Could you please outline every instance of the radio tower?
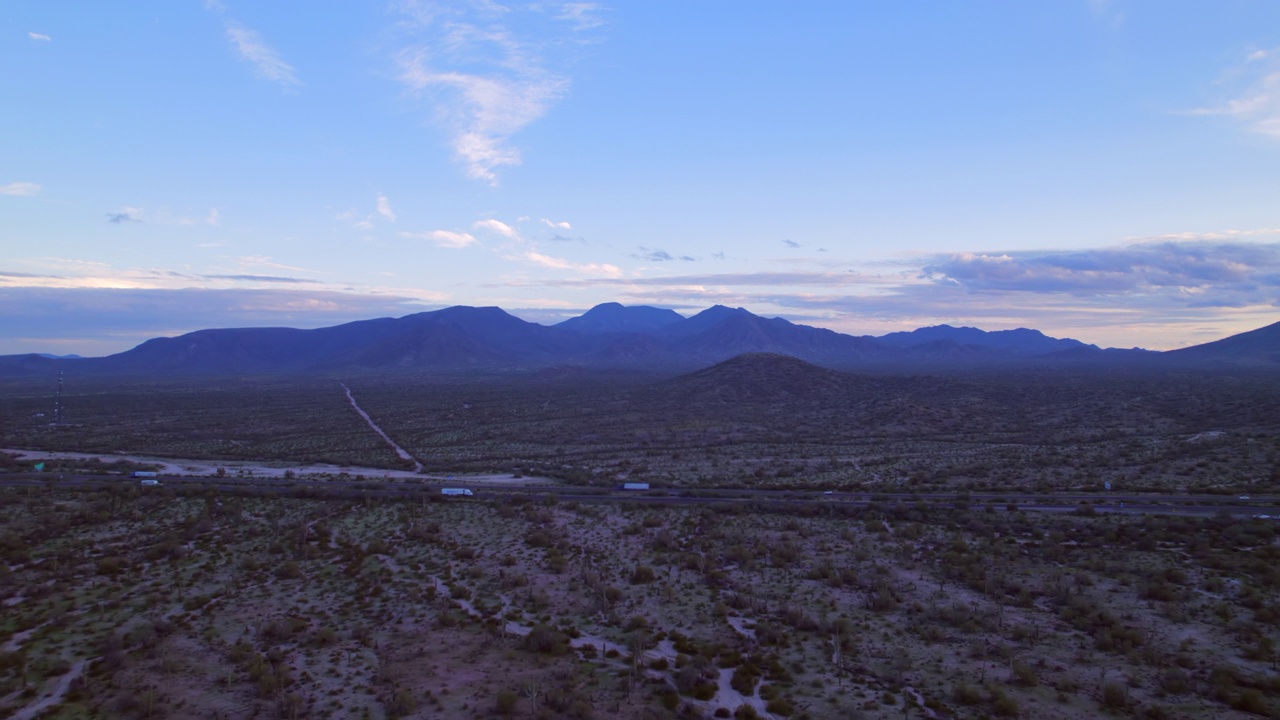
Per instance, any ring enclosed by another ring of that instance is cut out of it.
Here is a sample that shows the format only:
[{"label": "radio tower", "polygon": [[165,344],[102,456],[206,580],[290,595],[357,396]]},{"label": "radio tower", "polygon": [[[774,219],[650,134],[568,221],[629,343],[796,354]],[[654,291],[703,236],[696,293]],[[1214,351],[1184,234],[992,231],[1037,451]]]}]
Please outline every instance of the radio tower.
[{"label": "radio tower", "polygon": [[59,426],[63,424],[63,414],[61,397],[63,388],[63,374],[61,370],[59,374],[57,390],[55,398],[54,419],[54,424]]}]

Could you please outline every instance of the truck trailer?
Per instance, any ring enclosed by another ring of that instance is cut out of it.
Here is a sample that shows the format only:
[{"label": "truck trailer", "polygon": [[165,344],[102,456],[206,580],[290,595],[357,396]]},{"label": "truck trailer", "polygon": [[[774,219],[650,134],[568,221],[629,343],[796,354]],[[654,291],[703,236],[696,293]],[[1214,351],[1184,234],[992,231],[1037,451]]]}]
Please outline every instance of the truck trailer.
[{"label": "truck trailer", "polygon": [[472,490],[464,488],[442,488],[442,495],[449,496],[473,496],[474,494]]}]

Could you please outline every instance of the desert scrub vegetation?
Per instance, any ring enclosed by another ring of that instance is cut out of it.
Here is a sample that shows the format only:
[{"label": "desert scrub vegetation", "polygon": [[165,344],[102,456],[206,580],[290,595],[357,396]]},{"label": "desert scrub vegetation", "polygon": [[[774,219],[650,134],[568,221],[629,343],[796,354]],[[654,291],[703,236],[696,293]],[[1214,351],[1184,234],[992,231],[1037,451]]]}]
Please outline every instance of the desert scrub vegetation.
[{"label": "desert scrub vegetation", "polygon": [[128,487],[78,492],[31,487],[0,492],[0,603],[0,714],[12,715],[37,706],[50,717],[550,717],[609,718],[722,717],[1093,717],[1107,713],[1135,717],[1242,718],[1276,714],[1280,568],[1274,523],[1220,518],[1045,515],[884,502],[865,509],[754,504],[636,508],[513,499],[483,503],[251,497]]},{"label": "desert scrub vegetation", "polygon": [[63,396],[66,424],[53,427],[41,413],[48,411],[50,387],[39,384],[0,385],[0,447],[107,453],[124,451],[176,458],[209,459],[277,459],[303,462],[393,468],[407,467],[352,409],[336,379],[285,380],[221,379],[214,381],[71,379],[67,383]]},{"label": "desert scrub vegetation", "polygon": [[958,374],[938,378],[859,373],[814,389],[810,379],[777,367],[762,384],[750,363],[729,364],[676,379],[606,373],[507,375],[497,377],[419,376],[161,381],[69,379],[64,397],[68,424],[55,428],[37,414],[47,411],[53,386],[48,378],[0,382],[0,447],[147,453],[176,458],[271,459],[408,469],[352,409],[339,383],[345,382],[378,425],[433,473],[514,472],[583,485],[610,486],[629,479],[674,488],[732,487],[789,489],[1034,491],[1101,490],[1108,481],[1121,490],[1259,493],[1280,489],[1280,381],[1267,375],[1041,373],[1028,369],[1002,375]]}]

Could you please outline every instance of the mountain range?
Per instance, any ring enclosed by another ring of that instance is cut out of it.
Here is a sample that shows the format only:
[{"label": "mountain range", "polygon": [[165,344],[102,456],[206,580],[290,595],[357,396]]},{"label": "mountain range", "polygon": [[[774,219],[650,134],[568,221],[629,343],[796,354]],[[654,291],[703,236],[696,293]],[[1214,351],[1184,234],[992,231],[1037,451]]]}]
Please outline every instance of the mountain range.
[{"label": "mountain range", "polygon": [[718,305],[687,318],[667,309],[606,303],[554,326],[525,322],[496,307],[454,307],[395,318],[372,319],[317,329],[269,328],[206,329],[175,337],[151,339],[123,353],[98,358],[50,357],[35,354],[0,356],[0,376],[30,375],[60,369],[92,374],[155,375],[293,374],[335,372],[444,372],[529,370],[561,366],[677,372],[697,370],[746,353],[776,353],[832,369],[922,372],[1007,367],[1102,367],[1115,366],[1280,368],[1280,323],[1202,345],[1168,352],[1104,349],[1069,338],[1052,338],[1032,328],[989,332],[974,328],[940,325],[877,337],[848,335]]}]

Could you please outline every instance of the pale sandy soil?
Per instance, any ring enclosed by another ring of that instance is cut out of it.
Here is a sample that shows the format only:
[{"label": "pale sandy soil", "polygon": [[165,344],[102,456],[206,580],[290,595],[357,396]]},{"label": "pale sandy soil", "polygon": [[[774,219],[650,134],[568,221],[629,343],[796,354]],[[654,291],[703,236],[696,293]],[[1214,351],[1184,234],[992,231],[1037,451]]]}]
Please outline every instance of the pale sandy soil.
[{"label": "pale sandy soil", "polygon": [[728,624],[739,634],[752,640],[756,639],[755,631],[753,627],[747,627],[747,625],[755,625],[755,622],[745,617],[731,615],[727,617]]},{"label": "pale sandy soil", "polygon": [[31,720],[39,716],[47,709],[59,704],[67,693],[72,682],[82,674],[88,661],[87,659],[82,659],[73,664],[70,670],[58,680],[57,684],[52,692],[20,710],[13,716],[12,720]]},{"label": "pale sandy soil", "polygon": [[14,633],[10,638],[0,649],[4,652],[14,652],[20,649],[22,645],[30,636],[49,623],[46,622],[29,629]]},{"label": "pale sandy soil", "polygon": [[554,484],[552,479],[533,476],[517,477],[511,474],[421,475],[414,471],[326,464],[304,464],[268,461],[219,461],[164,458],[141,455],[44,451],[12,448],[0,448],[0,452],[17,455],[19,459],[43,460],[60,459],[85,460],[97,459],[104,463],[123,461],[160,466],[159,474],[171,476],[213,476],[221,467],[228,477],[233,479],[242,475],[255,477],[282,478],[290,471],[298,478],[313,476],[334,476],[344,473],[353,477],[359,475],[372,479],[412,479],[438,482],[479,483],[514,485],[531,485]]},{"label": "pale sandy soil", "polygon": [[[751,705],[761,718],[772,720],[775,716],[766,711],[766,704],[758,695],[746,696],[734,689],[731,684],[736,668],[719,668],[718,687],[716,696],[705,703],[705,708],[712,712],[718,708],[725,708],[734,712],[740,705]],[[695,700],[694,705],[698,704]]]},{"label": "pale sandy soil", "polygon": [[345,384],[341,384],[351,405],[366,422],[396,453],[401,459],[413,462],[415,467],[413,472],[417,473],[422,470],[422,464],[407,451],[396,443],[390,436],[377,425],[364,409],[360,407],[350,390]]}]

